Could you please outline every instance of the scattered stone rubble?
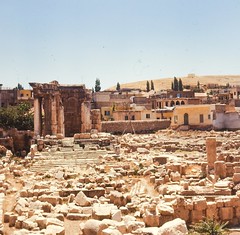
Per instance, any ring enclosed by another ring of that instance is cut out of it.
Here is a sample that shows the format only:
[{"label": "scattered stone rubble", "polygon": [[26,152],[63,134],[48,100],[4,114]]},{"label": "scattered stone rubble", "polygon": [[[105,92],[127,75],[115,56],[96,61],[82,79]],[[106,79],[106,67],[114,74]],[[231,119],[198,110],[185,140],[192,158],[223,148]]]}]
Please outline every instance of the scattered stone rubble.
[{"label": "scattered stone rubble", "polygon": [[[105,235],[132,234],[143,235],[150,234],[154,235],[187,234],[187,225],[197,222],[205,218],[214,218],[223,222],[228,221],[230,226],[238,225],[240,221],[240,132],[202,132],[198,131],[178,132],[170,130],[164,130],[155,134],[141,135],[126,134],[121,136],[114,136],[109,134],[96,132],[76,134],[73,138],[62,138],[55,136],[48,136],[44,139],[38,139],[36,145],[32,145],[28,156],[20,160],[14,157],[9,153],[1,159],[0,190],[0,216],[2,220],[1,231],[10,234],[62,234]],[[12,208],[4,206],[8,200],[12,200]],[[13,182],[19,184],[20,188],[14,188]]]}]

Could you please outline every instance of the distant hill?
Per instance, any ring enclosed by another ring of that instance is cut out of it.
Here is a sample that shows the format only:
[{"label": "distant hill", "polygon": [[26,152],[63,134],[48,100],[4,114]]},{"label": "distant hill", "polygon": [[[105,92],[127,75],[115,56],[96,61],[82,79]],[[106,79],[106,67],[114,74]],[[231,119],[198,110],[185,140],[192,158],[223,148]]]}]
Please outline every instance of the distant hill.
[{"label": "distant hill", "polygon": [[[228,83],[231,85],[240,85],[240,75],[212,75],[200,76],[192,74],[187,75],[189,76],[183,77],[178,77],[176,76],[178,79],[181,78],[183,83],[183,85],[197,85],[198,81],[202,84],[204,85],[209,84],[214,84],[225,85]],[[173,80],[173,76],[172,78],[165,78],[152,80],[154,84],[154,87],[156,91],[162,90],[171,89],[171,84]],[[120,84],[121,89],[122,88],[138,88],[143,90],[146,89],[146,84],[147,80],[142,80],[144,81],[139,81],[130,83]],[[106,90],[116,90],[116,86],[110,88]],[[148,80],[150,82],[151,80],[152,79]]]}]

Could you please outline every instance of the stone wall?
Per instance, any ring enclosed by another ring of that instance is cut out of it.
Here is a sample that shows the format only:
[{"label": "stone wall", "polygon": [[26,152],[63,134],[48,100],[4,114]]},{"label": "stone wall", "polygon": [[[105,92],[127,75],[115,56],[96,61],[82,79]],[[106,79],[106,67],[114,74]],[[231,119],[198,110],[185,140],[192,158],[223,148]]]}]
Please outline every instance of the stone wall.
[{"label": "stone wall", "polygon": [[[32,139],[34,135],[33,131],[20,131],[14,128],[13,129],[7,130],[2,130],[1,128],[1,132],[0,145],[6,146],[5,147],[15,153],[17,153],[22,156],[29,152],[32,140]],[[26,153],[21,153],[24,151]]]},{"label": "stone wall", "polygon": [[115,134],[124,133],[147,133],[157,131],[161,129],[165,129],[169,127],[170,125],[170,120],[133,120],[129,121],[103,121],[102,123],[102,127],[101,131]]}]

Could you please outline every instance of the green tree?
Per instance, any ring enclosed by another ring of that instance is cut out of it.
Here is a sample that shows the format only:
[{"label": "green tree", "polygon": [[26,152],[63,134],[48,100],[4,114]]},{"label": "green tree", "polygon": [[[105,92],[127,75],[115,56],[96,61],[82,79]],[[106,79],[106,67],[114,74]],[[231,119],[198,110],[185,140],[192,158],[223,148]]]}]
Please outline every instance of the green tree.
[{"label": "green tree", "polygon": [[197,85],[197,89],[200,90],[200,82],[198,80]]},{"label": "green tree", "polygon": [[95,82],[95,92],[99,92],[101,90],[100,79],[97,78]]},{"label": "green tree", "polygon": [[174,83],[173,81],[174,87],[174,91],[178,91],[179,87],[179,85],[178,81],[176,77],[174,77]]},{"label": "green tree", "polygon": [[178,85],[178,89],[179,91],[183,91],[183,86],[181,78],[180,77]]},{"label": "green tree", "polygon": [[117,91],[120,91],[121,87],[120,89],[120,85],[118,81],[116,88]]},{"label": "green tree", "polygon": [[33,130],[34,125],[33,114],[30,109],[31,107],[29,103],[22,103],[16,106],[10,106],[6,108],[0,108],[0,127],[5,129],[16,128],[19,130]]},{"label": "green tree", "polygon": [[24,88],[19,82],[17,86],[15,89],[20,90],[24,90]]},{"label": "green tree", "polygon": [[154,88],[154,84],[152,80],[151,81],[151,90],[156,90]]},{"label": "green tree", "polygon": [[146,91],[149,92],[150,90],[150,85],[148,80],[146,83]]},{"label": "green tree", "polygon": [[171,89],[174,90],[174,83],[172,81],[171,85]]}]

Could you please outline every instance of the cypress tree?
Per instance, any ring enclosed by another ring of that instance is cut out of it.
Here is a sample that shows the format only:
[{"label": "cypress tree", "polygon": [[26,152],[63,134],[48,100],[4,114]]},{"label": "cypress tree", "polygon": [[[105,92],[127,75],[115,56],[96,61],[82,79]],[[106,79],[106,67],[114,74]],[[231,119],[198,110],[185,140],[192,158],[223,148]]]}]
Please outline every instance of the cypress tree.
[{"label": "cypress tree", "polygon": [[178,87],[179,85],[178,89],[179,91],[183,91],[183,86],[181,78],[179,80]]},{"label": "cypress tree", "polygon": [[152,80],[151,81],[151,90],[156,90],[154,88],[154,84]]},{"label": "cypress tree", "polygon": [[150,90],[150,85],[148,80],[146,83],[146,91],[149,92]]}]

